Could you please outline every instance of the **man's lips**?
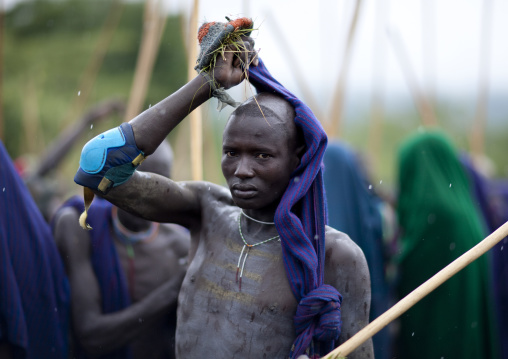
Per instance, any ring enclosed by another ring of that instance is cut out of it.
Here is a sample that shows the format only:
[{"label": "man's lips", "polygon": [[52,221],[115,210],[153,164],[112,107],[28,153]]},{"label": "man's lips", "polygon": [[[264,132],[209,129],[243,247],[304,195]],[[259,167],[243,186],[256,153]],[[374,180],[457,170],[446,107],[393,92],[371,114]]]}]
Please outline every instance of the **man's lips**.
[{"label": "man's lips", "polygon": [[246,184],[233,184],[231,188],[231,190],[234,196],[239,198],[246,199],[253,197],[257,192],[257,188],[255,186]]}]

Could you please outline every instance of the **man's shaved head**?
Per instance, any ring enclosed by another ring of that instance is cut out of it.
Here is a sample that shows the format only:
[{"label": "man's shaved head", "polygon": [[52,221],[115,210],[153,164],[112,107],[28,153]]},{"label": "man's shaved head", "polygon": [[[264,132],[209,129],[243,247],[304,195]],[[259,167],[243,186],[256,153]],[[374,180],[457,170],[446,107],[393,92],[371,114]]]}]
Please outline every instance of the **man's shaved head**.
[{"label": "man's shaved head", "polygon": [[295,148],[303,144],[303,139],[300,131],[297,127],[294,121],[296,114],[292,105],[287,101],[281,97],[275,94],[266,92],[262,92],[248,99],[237,108],[230,116],[230,121],[236,119],[246,117],[253,118],[257,118],[263,121],[268,125],[283,131],[286,135],[289,145],[293,144]]}]

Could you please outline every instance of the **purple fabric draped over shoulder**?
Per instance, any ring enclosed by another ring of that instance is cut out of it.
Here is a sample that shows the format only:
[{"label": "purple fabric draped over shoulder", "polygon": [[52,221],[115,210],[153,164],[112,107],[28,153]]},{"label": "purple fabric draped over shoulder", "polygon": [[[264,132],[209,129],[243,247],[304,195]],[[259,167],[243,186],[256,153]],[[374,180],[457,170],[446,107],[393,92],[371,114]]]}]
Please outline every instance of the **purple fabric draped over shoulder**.
[{"label": "purple fabric draped over shoulder", "polygon": [[[103,314],[113,313],[126,308],[131,304],[126,278],[122,270],[112,235],[111,227],[112,215],[112,204],[107,201],[97,197],[90,208],[88,218],[88,223],[94,228],[89,231],[91,244],[91,263],[101,291],[101,303]],[[100,357],[97,359],[128,359],[132,357],[130,346],[126,345]],[[83,199],[75,195],[65,202],[59,210],[66,207],[72,207],[76,209],[78,213],[82,213],[84,209]],[[79,359],[85,359],[89,357],[79,343],[76,343],[74,355]]]},{"label": "purple fabric draped over shoulder", "polygon": [[[334,287],[324,284],[325,238],[325,230],[327,211],[324,193],[322,161],[327,143],[327,136],[320,123],[308,107],[271,76],[260,58],[258,66],[249,68],[249,80],[256,88],[258,92],[271,92],[279,95],[290,103],[296,111],[295,123],[302,131],[305,139],[306,149],[301,159],[301,163],[295,171],[276,211],[274,221],[281,239],[285,269],[293,293],[299,304],[294,319],[297,336],[289,357],[296,358],[310,348],[310,356],[317,354],[323,355],[334,349],[334,343],[339,337],[342,324],[340,311],[342,296]],[[297,204],[299,208],[298,213],[294,212]]]},{"label": "purple fabric draped over shoulder", "polygon": [[70,295],[68,281],[50,229],[36,205],[29,191],[16,171],[9,155],[0,140],[0,342],[6,342],[12,346],[13,357],[30,359],[43,358],[66,359],[68,355],[68,342],[67,337],[69,322],[69,307]]}]

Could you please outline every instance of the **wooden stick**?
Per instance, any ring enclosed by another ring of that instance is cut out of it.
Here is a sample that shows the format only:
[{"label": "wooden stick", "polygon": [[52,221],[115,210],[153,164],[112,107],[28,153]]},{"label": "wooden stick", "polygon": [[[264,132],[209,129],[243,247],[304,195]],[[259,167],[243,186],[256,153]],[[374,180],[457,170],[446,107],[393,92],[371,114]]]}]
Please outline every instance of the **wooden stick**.
[{"label": "wooden stick", "polygon": [[[190,122],[190,132],[191,154],[192,179],[198,181],[203,179],[203,170],[202,165],[203,161],[202,156],[203,149],[202,130],[202,117],[201,108],[197,108],[189,114]],[[193,79],[196,75],[194,68],[197,55],[197,37],[199,6],[199,0],[194,0],[193,7],[189,23],[188,31],[187,35],[188,39],[188,80]]]},{"label": "wooden stick", "polygon": [[435,18],[435,7],[434,0],[420,0],[422,16],[421,27],[422,38],[423,72],[425,81],[424,85],[426,96],[431,106],[434,106],[435,98],[436,95],[435,84],[436,54],[437,54],[435,36],[436,23]]},{"label": "wooden stick", "polygon": [[508,235],[508,221],[475,246],[452,262],[405,297],[392,307],[369,324],[344,343],[324,357],[322,359],[329,359],[347,356],[362,344],[391,322],[397,318],[430,293],[461,270],[484,254],[504,238]]},{"label": "wooden stick", "polygon": [[389,39],[390,39],[400,63],[405,78],[411,94],[422,120],[423,126],[433,126],[437,125],[437,119],[432,107],[427,99],[424,95],[421,90],[410,62],[399,34],[397,31],[393,30],[389,32]]},{"label": "wooden stick", "polygon": [[355,37],[358,20],[360,12],[361,0],[356,0],[354,12],[350,25],[342,63],[336,88],[332,100],[332,104],[328,121],[328,125],[324,127],[329,137],[340,137],[341,124],[342,120],[344,96],[348,71],[352,53],[352,45]]},{"label": "wooden stick", "polygon": [[111,6],[107,17],[104,22],[102,29],[99,36],[97,44],[86,68],[83,73],[78,86],[77,97],[74,97],[74,100],[60,124],[60,129],[62,129],[68,124],[74,122],[75,118],[82,113],[85,106],[92,91],[96,79],[104,60],[116,29],[120,21],[123,9],[123,2],[118,0],[114,0]]},{"label": "wooden stick", "polygon": [[385,73],[384,69],[386,64],[386,43],[384,40],[384,28],[389,10],[389,0],[378,0],[376,8],[377,17],[375,26],[374,43],[373,70],[371,102],[371,111],[369,131],[368,152],[371,159],[372,174],[378,174],[381,166],[381,153],[382,131],[382,123],[385,113],[384,99],[385,85]]},{"label": "wooden stick", "polygon": [[491,0],[483,1],[482,27],[481,42],[480,48],[481,46],[479,64],[478,94],[476,112],[475,117],[470,137],[470,148],[473,155],[481,156],[485,153],[484,144],[485,128],[487,123],[488,111],[489,83],[489,68],[491,47],[490,44],[490,39],[492,23],[492,12],[493,5]]},{"label": "wooden stick", "polygon": [[286,64],[291,67],[292,73],[303,96],[303,97],[318,119],[323,123],[326,121],[322,112],[313,94],[305,80],[303,78],[304,71],[301,70],[297,63],[298,58],[291,49],[287,40],[283,35],[282,29],[278,25],[277,21],[270,11],[266,11],[265,15],[268,23],[272,26],[273,30],[271,34],[277,38],[279,47],[286,58],[293,59]]},{"label": "wooden stick", "polygon": [[161,39],[163,30],[167,16],[160,16],[160,2],[157,0],[147,0],[144,12],[143,35],[139,50],[135,73],[128,104],[124,119],[126,122],[138,115],[142,111],[143,103],[145,100],[147,91]]}]

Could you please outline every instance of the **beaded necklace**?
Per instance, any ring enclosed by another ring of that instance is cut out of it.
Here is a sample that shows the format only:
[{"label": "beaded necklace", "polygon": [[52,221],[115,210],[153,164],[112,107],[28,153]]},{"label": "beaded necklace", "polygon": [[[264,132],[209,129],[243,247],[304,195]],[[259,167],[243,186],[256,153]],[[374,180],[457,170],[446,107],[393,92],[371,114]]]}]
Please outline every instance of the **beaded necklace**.
[{"label": "beaded necklace", "polygon": [[[239,283],[239,291],[241,291],[241,285],[244,267],[250,249],[254,247],[271,241],[277,239],[280,241],[279,235],[270,238],[255,244],[248,244],[243,235],[241,225],[241,216],[242,214],[246,217],[250,219],[259,223],[268,224],[275,224],[270,222],[262,222],[254,219],[248,216],[241,210],[238,216],[238,220],[239,232],[241,238],[244,244],[238,260],[236,276],[236,282]],[[242,257],[244,252],[246,248],[245,256],[242,261]],[[241,261],[242,263],[241,270],[240,269],[240,265]]]},{"label": "beaded necklace", "polygon": [[134,244],[141,242],[148,242],[153,240],[158,235],[159,223],[152,222],[150,226],[147,230],[140,232],[134,232],[126,228],[120,221],[118,217],[118,209],[116,206],[112,206],[112,220],[113,228],[117,238],[125,245],[128,261],[127,278],[129,291],[131,298],[134,298],[135,274],[135,257]]}]

